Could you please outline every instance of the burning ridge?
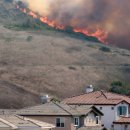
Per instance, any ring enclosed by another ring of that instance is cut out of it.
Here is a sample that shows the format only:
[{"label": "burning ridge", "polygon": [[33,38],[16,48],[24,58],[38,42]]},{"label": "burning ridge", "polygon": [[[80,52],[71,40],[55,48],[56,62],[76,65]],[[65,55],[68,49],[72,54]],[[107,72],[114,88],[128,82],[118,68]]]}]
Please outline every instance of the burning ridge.
[{"label": "burning ridge", "polygon": [[[27,7],[23,2],[20,1],[16,3],[16,8],[20,10],[22,12],[34,18],[34,19],[38,19],[42,22],[50,26],[51,27],[52,27],[59,30],[64,30],[68,27],[61,24],[59,24],[52,20],[49,20],[46,16],[42,16],[37,13],[34,12]],[[97,37],[95,38],[99,39],[97,40],[103,43],[106,43],[105,40],[107,37],[107,33],[104,32],[97,28],[96,32],[92,33],[89,32],[85,29],[76,28],[72,28],[72,31],[76,33],[81,33],[87,36]]]},{"label": "burning ridge", "polygon": [[[109,43],[117,45],[121,47],[128,48],[130,49],[130,42],[129,38],[130,30],[130,14],[128,13],[130,10],[129,5],[130,7],[130,1],[128,0],[123,0],[125,1],[119,0],[88,0],[74,0],[76,1],[71,0],[21,0],[21,1],[17,0],[17,3],[23,2],[23,5],[18,4],[17,8],[19,8],[22,12],[26,13],[34,18],[38,18],[41,22],[45,23],[54,28],[63,30],[68,27],[72,27],[73,31],[81,33],[87,36],[92,36],[97,38],[100,42],[105,43]],[[31,10],[28,13],[27,9]]]}]

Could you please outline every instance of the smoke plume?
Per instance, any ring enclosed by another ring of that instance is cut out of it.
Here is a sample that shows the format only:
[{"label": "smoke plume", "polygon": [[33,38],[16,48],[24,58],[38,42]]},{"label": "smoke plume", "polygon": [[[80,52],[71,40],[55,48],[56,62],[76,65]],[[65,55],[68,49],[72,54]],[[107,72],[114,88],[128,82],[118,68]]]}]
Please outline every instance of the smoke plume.
[{"label": "smoke plume", "polygon": [[[128,48],[130,49],[130,0],[22,0],[28,7],[28,8],[42,16],[46,16],[50,21],[54,21],[58,25],[62,25],[65,27],[70,26],[75,29],[81,31],[85,32],[85,31],[89,34],[93,34],[93,36],[98,35],[103,38],[104,38],[107,43],[109,43],[117,45],[121,47]],[[99,32],[101,34],[96,34]],[[96,30],[101,30],[99,31]]]}]

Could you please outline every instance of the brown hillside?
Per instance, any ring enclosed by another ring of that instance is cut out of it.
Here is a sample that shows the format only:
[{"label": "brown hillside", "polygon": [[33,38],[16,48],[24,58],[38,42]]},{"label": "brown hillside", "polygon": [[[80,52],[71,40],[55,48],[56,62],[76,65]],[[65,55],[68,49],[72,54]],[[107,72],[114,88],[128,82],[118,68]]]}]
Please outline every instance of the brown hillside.
[{"label": "brown hillside", "polygon": [[33,30],[19,31],[8,29],[3,26],[4,22],[2,22],[6,19],[2,18],[0,25],[0,94],[0,100],[1,108],[20,108],[29,105],[39,104],[40,100],[39,95],[42,93],[47,93],[57,97],[62,98],[80,93],[84,91],[86,85],[93,84],[97,88],[107,89],[112,81],[118,80],[123,81],[130,83],[130,53],[129,51],[113,47],[110,46],[111,52],[105,52],[100,50],[101,44],[70,37],[64,33],[60,33],[56,31],[51,30],[47,30],[39,31]]}]

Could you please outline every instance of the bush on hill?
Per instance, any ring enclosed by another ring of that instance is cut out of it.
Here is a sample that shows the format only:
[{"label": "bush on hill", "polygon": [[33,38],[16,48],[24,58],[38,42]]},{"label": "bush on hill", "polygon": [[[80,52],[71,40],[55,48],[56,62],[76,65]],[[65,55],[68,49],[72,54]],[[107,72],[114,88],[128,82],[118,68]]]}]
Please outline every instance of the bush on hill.
[{"label": "bush on hill", "polygon": [[111,52],[111,49],[105,46],[103,46],[98,49],[104,52]]},{"label": "bush on hill", "polygon": [[128,95],[130,92],[130,85],[120,81],[113,81],[111,84],[111,86],[109,90],[111,92],[117,93],[120,94]]}]

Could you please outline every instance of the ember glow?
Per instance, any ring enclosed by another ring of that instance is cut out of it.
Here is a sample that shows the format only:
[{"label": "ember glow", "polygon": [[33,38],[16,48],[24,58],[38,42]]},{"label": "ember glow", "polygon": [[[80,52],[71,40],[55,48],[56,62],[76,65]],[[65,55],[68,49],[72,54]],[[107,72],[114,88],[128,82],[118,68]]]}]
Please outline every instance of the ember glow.
[{"label": "ember glow", "polygon": [[32,0],[21,0],[30,11],[28,12],[25,8],[19,9],[25,13],[26,13],[34,18],[36,18],[52,27],[56,28],[57,29],[64,29],[67,27],[72,27],[74,32],[79,32],[84,34],[88,36],[92,36],[97,37],[97,39],[103,43],[109,43],[117,45],[120,47],[129,48],[130,50],[130,12],[130,0]]}]

